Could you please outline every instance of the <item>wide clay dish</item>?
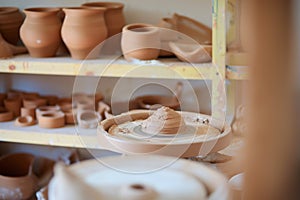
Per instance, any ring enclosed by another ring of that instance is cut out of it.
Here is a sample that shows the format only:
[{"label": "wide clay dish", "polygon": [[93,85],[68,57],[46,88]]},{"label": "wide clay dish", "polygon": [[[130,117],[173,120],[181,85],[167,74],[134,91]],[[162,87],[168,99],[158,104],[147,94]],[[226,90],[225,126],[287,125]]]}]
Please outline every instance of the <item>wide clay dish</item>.
[{"label": "wide clay dish", "polygon": [[49,200],[62,200],[69,199],[78,200],[84,197],[94,199],[112,199],[119,200],[123,199],[140,200],[164,200],[168,199],[211,200],[222,200],[229,199],[229,190],[226,178],[219,173],[209,168],[202,164],[182,159],[178,159],[173,157],[146,155],[148,156],[117,156],[85,161],[73,165],[68,168],[60,166],[56,166],[55,171],[55,175],[49,186]]},{"label": "wide clay dish", "polygon": [[158,154],[171,156],[188,157],[202,155],[206,155],[212,152],[216,152],[228,146],[231,140],[231,130],[229,125],[225,125],[224,129],[220,131],[208,122],[212,120],[210,116],[197,113],[185,112],[179,112],[187,125],[181,132],[173,135],[155,134],[147,134],[141,130],[142,122],[155,112],[154,111],[144,110],[136,110],[102,121],[98,127],[98,132],[97,130],[100,145],[104,147],[103,148],[122,153],[129,154],[142,154],[146,153],[151,154]]}]

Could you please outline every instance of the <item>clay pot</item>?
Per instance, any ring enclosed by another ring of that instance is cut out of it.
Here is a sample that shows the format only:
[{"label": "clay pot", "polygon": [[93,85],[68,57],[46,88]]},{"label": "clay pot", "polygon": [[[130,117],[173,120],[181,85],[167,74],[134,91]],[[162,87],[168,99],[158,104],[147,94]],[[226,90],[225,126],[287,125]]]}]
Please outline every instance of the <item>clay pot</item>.
[{"label": "clay pot", "polygon": [[68,109],[62,109],[63,113],[64,111],[65,117],[65,123],[68,124],[75,124],[77,121],[76,117],[77,113],[77,110],[75,109],[70,108]]},{"label": "clay pot", "polygon": [[39,93],[33,92],[24,92],[22,95],[23,98],[30,98],[34,99],[35,98],[39,98],[39,96],[40,98]]},{"label": "clay pot", "polygon": [[23,21],[23,17],[21,13],[17,7],[0,7],[0,31],[4,39],[8,42],[15,45],[18,42],[19,38],[19,29]]},{"label": "clay pot", "polygon": [[61,22],[57,14],[61,10],[58,8],[28,8],[24,10],[26,16],[25,20],[20,30],[20,35],[22,40],[29,51],[29,54],[33,57],[51,57],[55,55],[59,46],[61,42],[60,29],[61,31]]},{"label": "clay pot", "polygon": [[5,108],[9,111],[13,112],[14,117],[16,117],[20,116],[21,103],[21,99],[17,98],[12,98],[14,99],[5,99],[4,102]]},{"label": "clay pot", "polygon": [[77,101],[76,106],[77,104],[77,109],[80,110],[95,110],[95,106],[94,101],[91,100],[91,99],[85,98],[87,99],[84,99]]},{"label": "clay pot", "polygon": [[106,10],[104,14],[105,21],[108,31],[108,37],[110,37],[116,34],[121,33],[122,29],[125,24],[125,18],[123,14],[124,3],[114,2],[89,2],[87,3],[82,4],[82,6],[87,7],[101,7],[106,8]]},{"label": "clay pot", "polygon": [[14,117],[13,112],[9,111],[3,107],[0,107],[0,122],[10,121],[13,120]]},{"label": "clay pot", "polygon": [[100,122],[102,118],[101,117],[97,112],[90,110],[84,110],[82,111],[78,111],[77,115],[77,119],[79,126],[79,127],[84,128],[96,128],[98,124],[99,120]]},{"label": "clay pot", "polygon": [[65,8],[63,9],[66,15],[62,28],[61,32],[62,38],[64,42],[69,50],[73,59],[92,59],[97,57],[99,53],[97,49],[91,53],[91,51],[107,38],[107,29],[105,24],[104,15],[105,8],[91,8],[76,7],[72,8]]},{"label": "clay pot", "polygon": [[0,93],[0,106],[4,106],[4,99],[8,96],[6,94],[2,93]]},{"label": "clay pot", "polygon": [[27,108],[36,107],[45,106],[47,104],[47,100],[46,99],[38,98],[24,98],[23,101],[23,107]]},{"label": "clay pot", "polygon": [[40,127],[43,128],[49,128],[47,129],[55,128],[59,128],[64,126],[65,124],[65,116],[63,112],[49,112],[45,113],[42,113],[38,118],[38,122]]},{"label": "clay pot", "polygon": [[45,95],[47,96],[43,96],[41,97],[47,100],[47,105],[52,106],[56,105],[58,101],[58,97],[53,95]]},{"label": "clay pot", "polygon": [[1,199],[28,199],[32,197],[34,193],[38,188],[37,187],[38,182],[37,178],[32,171],[32,167],[34,160],[34,156],[29,154],[21,153],[6,155],[0,159],[0,177]]},{"label": "clay pot", "polygon": [[28,108],[22,107],[21,110],[21,115],[22,117],[29,116],[30,116],[34,119],[36,119],[35,111],[36,107],[34,106],[30,107],[26,107]]},{"label": "clay pot", "polygon": [[27,49],[25,47],[21,47],[15,46],[9,43],[3,38],[1,32],[0,35],[0,58],[8,58],[18,54],[25,53],[27,52]]},{"label": "clay pot", "polygon": [[22,117],[17,117],[16,122],[15,120],[15,125],[18,126],[23,127],[27,126],[31,126],[35,124],[35,121],[32,116],[20,116]]},{"label": "clay pot", "polygon": [[39,120],[39,118],[41,115],[42,114],[50,112],[58,112],[60,111],[60,107],[58,106],[42,106],[38,108],[37,108],[35,112],[37,120],[38,118]]},{"label": "clay pot", "polygon": [[148,24],[131,24],[124,27],[123,30],[122,34],[121,45],[124,56],[126,60],[130,61],[133,59],[148,60],[157,59],[158,56],[160,51],[160,35],[159,28]]},{"label": "clay pot", "polygon": [[212,58],[212,45],[189,44],[179,42],[170,42],[169,45],[172,51],[181,61],[193,63],[202,63],[211,62]]}]

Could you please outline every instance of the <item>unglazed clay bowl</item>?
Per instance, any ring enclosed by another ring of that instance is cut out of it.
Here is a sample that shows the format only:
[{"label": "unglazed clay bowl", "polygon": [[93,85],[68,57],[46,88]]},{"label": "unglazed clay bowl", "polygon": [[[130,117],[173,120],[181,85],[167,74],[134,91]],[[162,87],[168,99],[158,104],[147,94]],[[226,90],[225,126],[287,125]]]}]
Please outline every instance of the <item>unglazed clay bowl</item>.
[{"label": "unglazed clay bowl", "polygon": [[0,122],[10,121],[13,120],[14,117],[13,112],[9,111],[3,107],[0,107]]},{"label": "unglazed clay bowl", "polygon": [[150,60],[157,59],[157,58],[159,54],[161,45],[160,42],[160,33],[159,28],[149,24],[130,24],[123,27],[122,33],[121,46],[123,54],[126,60],[130,61],[133,59],[146,60]]},{"label": "unglazed clay bowl", "polygon": [[36,114],[36,118],[38,119],[40,115],[45,113],[52,112],[58,112],[60,111],[60,107],[58,106],[40,106],[42,107],[38,107],[35,112]]},{"label": "unglazed clay bowl", "polygon": [[55,128],[59,128],[64,126],[65,124],[65,116],[63,112],[53,112],[49,111],[49,112],[44,113],[39,116],[38,119],[38,123],[41,128],[49,128],[47,129]]},{"label": "unglazed clay bowl", "polygon": [[15,125],[20,127],[31,126],[35,124],[35,120],[30,116],[20,116],[22,117],[17,117],[16,122],[15,120]]},{"label": "unglazed clay bowl", "polygon": [[180,103],[176,97],[169,96],[171,97],[166,96],[152,95],[146,95],[148,96],[143,96],[136,98],[136,101],[139,107],[139,108],[148,109],[156,109],[163,106],[169,107],[176,110],[177,109],[180,107]]},{"label": "unglazed clay bowl", "polygon": [[208,45],[192,44],[180,42],[170,42],[169,44],[170,48],[172,51],[181,61],[193,63],[202,63],[211,62],[212,52],[212,46],[210,45]]},{"label": "unglazed clay bowl", "polygon": [[29,107],[35,107],[46,106],[47,104],[47,100],[42,98],[31,97],[27,97],[23,99],[23,107],[27,108],[27,107],[31,108]]}]

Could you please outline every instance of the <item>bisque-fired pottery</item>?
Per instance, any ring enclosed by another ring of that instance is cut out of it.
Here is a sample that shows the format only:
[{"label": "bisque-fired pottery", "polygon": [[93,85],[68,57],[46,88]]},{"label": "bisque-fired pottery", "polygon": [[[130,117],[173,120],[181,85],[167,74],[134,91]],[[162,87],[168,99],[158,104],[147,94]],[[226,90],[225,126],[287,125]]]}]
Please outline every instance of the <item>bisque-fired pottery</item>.
[{"label": "bisque-fired pottery", "polygon": [[65,116],[63,112],[54,112],[48,111],[50,112],[42,113],[38,118],[38,123],[41,128],[49,128],[47,129],[55,128],[59,128],[64,126],[65,124]]},{"label": "bisque-fired pottery", "polygon": [[42,98],[28,97],[29,98],[24,98],[23,101],[23,107],[28,108],[32,107],[36,107],[45,106],[47,104],[47,100]]},{"label": "bisque-fired pottery", "polygon": [[4,106],[4,99],[6,99],[7,95],[4,93],[0,93],[0,106]]},{"label": "bisque-fired pottery", "polygon": [[30,107],[26,107],[28,108],[22,107],[21,110],[21,116],[23,117],[27,116],[30,116],[34,119],[36,119],[36,115],[35,113],[36,107],[34,106]]},{"label": "bisque-fired pottery", "polygon": [[123,14],[124,3],[114,2],[89,2],[87,3],[82,4],[82,6],[87,7],[99,7],[106,8],[104,15],[105,21],[108,31],[108,37],[110,37],[114,35],[122,32],[122,29],[125,24],[125,18]]},{"label": "bisque-fired pottery", "polygon": [[0,122],[10,121],[13,120],[14,117],[13,112],[9,111],[5,108],[4,107],[0,107]]},{"label": "bisque-fired pottery", "polygon": [[4,102],[5,108],[9,111],[13,112],[15,118],[16,117],[20,116],[21,103],[21,99],[17,98],[12,98],[14,99],[5,99]]},{"label": "bisque-fired pottery", "polygon": [[7,155],[1,158],[0,159],[0,189],[1,199],[14,199],[23,200],[30,199],[34,194],[38,188],[38,180],[32,170],[33,168],[34,156],[29,154],[23,153],[13,154]]},{"label": "bisque-fired pottery", "polygon": [[202,45],[194,43],[192,44],[185,43],[179,42],[170,42],[169,45],[173,53],[182,61],[194,63],[202,63],[211,62],[212,58],[212,46],[210,45]]},{"label": "bisque-fired pottery", "polygon": [[92,110],[82,110],[77,112],[77,121],[79,125],[79,127],[84,128],[96,128],[98,124],[99,120],[100,122],[102,118],[101,118],[100,114]]},{"label": "bisque-fired pottery", "polygon": [[47,105],[52,106],[56,105],[58,101],[58,97],[54,95],[46,95],[41,97],[47,100]]},{"label": "bisque-fired pottery", "polygon": [[23,21],[23,16],[17,7],[0,7],[0,32],[5,40],[9,43],[15,45],[16,45],[19,40],[19,29]]},{"label": "bisque-fired pottery", "polygon": [[59,46],[61,42],[61,33],[60,35],[61,27],[61,22],[58,16],[59,8],[28,8],[24,10],[26,17],[24,22],[20,30],[20,34],[21,38],[28,50],[30,55],[33,57],[51,57],[55,56]]},{"label": "bisque-fired pottery", "polygon": [[157,58],[159,54],[161,45],[160,40],[160,33],[159,28],[149,24],[142,24],[139,23],[135,24],[130,24],[124,27],[122,33],[121,45],[123,54],[126,60],[130,61],[133,59],[146,60],[150,60],[157,59]]},{"label": "bisque-fired pottery", "polygon": [[38,120],[41,115],[42,114],[50,112],[58,112],[60,111],[60,107],[58,106],[42,106],[38,107],[35,111],[36,117]]},{"label": "bisque-fired pottery", "polygon": [[64,42],[69,50],[73,59],[93,59],[97,57],[100,51],[97,46],[106,39],[107,35],[107,29],[105,24],[104,15],[105,8],[96,8],[76,7],[71,8],[64,8],[65,16],[61,32],[62,38]]},{"label": "bisque-fired pottery", "polygon": [[15,122],[15,125],[18,126],[23,127],[27,126],[31,126],[35,124],[35,119],[34,121],[33,117],[29,116],[20,116],[19,118],[18,116]]},{"label": "bisque-fired pottery", "polygon": [[1,31],[0,33],[0,58],[8,58],[13,56],[14,55],[25,53],[27,52],[27,49],[25,47],[19,46],[15,46],[9,43],[5,40],[4,39],[2,36]]},{"label": "bisque-fired pottery", "polygon": [[63,113],[64,111],[65,117],[65,123],[68,124],[75,124],[77,121],[76,114],[77,116],[77,109],[73,108],[66,108],[68,107],[60,109],[62,110]]}]

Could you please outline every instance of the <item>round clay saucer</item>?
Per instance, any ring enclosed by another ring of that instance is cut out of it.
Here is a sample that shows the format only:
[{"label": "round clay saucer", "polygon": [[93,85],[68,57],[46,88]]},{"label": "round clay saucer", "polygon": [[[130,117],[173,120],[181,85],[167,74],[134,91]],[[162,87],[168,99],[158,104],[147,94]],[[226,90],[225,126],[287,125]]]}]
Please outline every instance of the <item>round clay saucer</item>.
[{"label": "round clay saucer", "polygon": [[32,116],[20,116],[22,117],[18,117],[15,122],[15,125],[18,126],[23,127],[27,126],[31,126],[35,124],[35,121]]},{"label": "round clay saucer", "polygon": [[216,152],[228,146],[231,140],[231,129],[229,125],[226,125],[222,131],[219,130],[211,125],[208,121],[211,121],[211,117],[203,114],[188,112],[179,112],[185,123],[185,126],[180,128],[178,132],[174,134],[160,134],[162,133],[151,134],[144,132],[142,128],[142,122],[155,112],[154,111],[144,110],[134,110],[102,121],[98,127],[98,131],[99,141],[104,148],[114,151],[127,154],[145,154],[143,153],[158,154],[171,156],[188,157],[202,155],[202,156],[212,152]]},{"label": "round clay saucer", "polygon": [[[113,199],[154,200],[177,199],[204,200],[208,199],[213,200],[224,200],[229,199],[229,189],[226,178],[218,172],[202,164],[184,159],[175,159],[172,157],[148,155],[144,156],[117,156],[91,160],[80,162],[62,170],[55,170],[55,175],[49,185],[49,197],[56,199],[69,199],[74,196],[86,196],[93,192],[99,195],[92,198],[96,199]],[[80,186],[86,190],[71,190]],[[89,194],[85,194],[88,190]]]}]

